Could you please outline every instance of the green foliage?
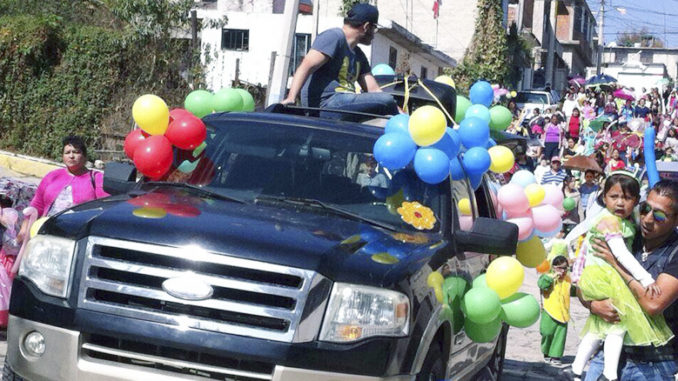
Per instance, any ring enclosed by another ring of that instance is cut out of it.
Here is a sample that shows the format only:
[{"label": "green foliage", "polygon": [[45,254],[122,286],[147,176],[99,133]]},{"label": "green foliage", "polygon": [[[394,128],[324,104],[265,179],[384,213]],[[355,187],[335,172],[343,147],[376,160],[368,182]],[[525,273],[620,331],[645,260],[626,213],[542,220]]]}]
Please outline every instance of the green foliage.
[{"label": "green foliage", "polygon": [[511,24],[507,38],[507,57],[509,62],[508,65],[510,70],[506,78],[506,86],[513,88],[515,88],[522,76],[522,70],[521,68],[526,66],[532,62],[530,47],[526,40],[522,36],[518,34],[516,24]]},{"label": "green foliage", "polygon": [[617,45],[625,47],[634,47],[636,43],[640,43],[640,47],[651,47],[660,48],[664,47],[664,42],[659,38],[649,32],[647,28],[643,27],[638,31],[626,31],[622,33],[617,36]]},{"label": "green foliage", "polygon": [[364,2],[368,2],[364,0],[342,0],[342,4],[340,5],[339,14],[340,16],[345,17],[349,10],[356,4]]}]

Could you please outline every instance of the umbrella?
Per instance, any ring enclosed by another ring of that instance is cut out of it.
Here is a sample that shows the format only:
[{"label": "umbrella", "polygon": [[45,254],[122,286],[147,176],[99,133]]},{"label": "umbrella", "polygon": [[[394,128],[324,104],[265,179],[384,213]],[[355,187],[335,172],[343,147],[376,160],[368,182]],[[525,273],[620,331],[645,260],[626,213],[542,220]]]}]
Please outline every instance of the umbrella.
[{"label": "umbrella", "polygon": [[633,93],[629,90],[625,88],[620,88],[622,89],[618,89],[613,93],[614,97],[626,100],[631,100],[631,101],[635,100],[635,97]]},{"label": "umbrella", "polygon": [[571,78],[570,78],[568,82],[569,84],[577,86],[582,86],[586,84],[586,79],[580,76],[575,76]]},{"label": "umbrella", "polygon": [[587,170],[591,170],[595,171],[599,173],[603,173],[603,171],[592,156],[594,155],[589,156],[578,155],[572,157],[568,159],[564,162],[563,167],[567,169],[573,169],[583,171]]},{"label": "umbrella", "polygon": [[614,120],[611,116],[606,115],[602,115],[596,119],[592,120],[589,124],[589,128],[596,132],[599,132],[602,127],[603,127],[604,123],[610,123]]},{"label": "umbrella", "polygon": [[604,74],[600,74],[589,78],[586,82],[586,84],[590,86],[593,85],[609,85],[617,82],[617,79],[608,75]]}]

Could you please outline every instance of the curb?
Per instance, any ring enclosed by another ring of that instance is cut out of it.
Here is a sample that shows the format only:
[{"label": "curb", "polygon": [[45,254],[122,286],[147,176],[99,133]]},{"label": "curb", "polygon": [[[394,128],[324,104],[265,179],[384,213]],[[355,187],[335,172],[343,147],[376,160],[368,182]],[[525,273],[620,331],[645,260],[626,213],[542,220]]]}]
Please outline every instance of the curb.
[{"label": "curb", "polygon": [[6,168],[23,175],[41,178],[45,176],[49,172],[55,169],[62,168],[64,165],[49,160],[27,156],[6,151],[0,151],[0,166]]}]

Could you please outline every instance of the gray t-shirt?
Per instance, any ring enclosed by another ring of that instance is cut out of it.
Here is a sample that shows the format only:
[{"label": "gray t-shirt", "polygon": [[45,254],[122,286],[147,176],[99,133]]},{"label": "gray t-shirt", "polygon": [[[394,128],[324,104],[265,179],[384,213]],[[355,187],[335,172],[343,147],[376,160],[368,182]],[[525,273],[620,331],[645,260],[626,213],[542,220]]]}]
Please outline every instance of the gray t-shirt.
[{"label": "gray t-shirt", "polygon": [[329,57],[329,61],[313,73],[303,86],[301,93],[302,105],[310,107],[319,107],[322,100],[326,99],[337,92],[346,92],[355,93],[355,83],[360,76],[371,71],[369,63],[364,53],[356,46],[352,52],[341,28],[333,28],[325,31],[318,35],[311,48],[316,50]]}]

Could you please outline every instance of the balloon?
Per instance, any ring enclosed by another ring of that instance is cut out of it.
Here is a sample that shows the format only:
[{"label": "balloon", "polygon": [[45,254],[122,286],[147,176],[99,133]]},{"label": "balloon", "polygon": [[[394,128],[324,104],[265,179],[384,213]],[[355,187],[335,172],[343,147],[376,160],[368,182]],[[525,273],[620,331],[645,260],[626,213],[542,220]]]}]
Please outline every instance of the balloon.
[{"label": "balloon", "polygon": [[468,319],[479,324],[486,324],[497,319],[497,318],[501,312],[501,302],[496,292],[489,288],[473,288],[464,295],[461,307]]},{"label": "balloon", "polygon": [[437,77],[433,80],[436,82],[445,84],[453,88],[457,87],[456,86],[455,82],[451,76],[445,75],[441,75]]},{"label": "balloon", "polygon": [[124,151],[128,158],[133,160],[134,152],[137,147],[139,143],[147,138],[143,135],[143,130],[139,129],[135,129],[129,133],[126,137],[124,143]]},{"label": "balloon", "polygon": [[440,272],[434,271],[432,272],[431,272],[427,278],[427,285],[430,287],[442,287],[443,281],[444,283],[444,278]]},{"label": "balloon", "polygon": [[499,203],[507,212],[515,214],[523,213],[529,209],[530,205],[523,188],[516,184],[509,183],[504,185],[499,189],[497,197]]},{"label": "balloon", "polygon": [[543,187],[545,192],[545,196],[542,204],[549,204],[561,210],[564,198],[563,193],[561,189],[555,185],[551,184],[544,184]]},{"label": "balloon", "polygon": [[472,288],[487,288],[486,275],[485,273],[481,274],[473,280],[472,284]]},{"label": "balloon", "polygon": [[478,104],[474,104],[467,109],[465,116],[465,118],[476,117],[486,122],[489,129],[490,117],[490,113],[488,108],[483,105]]},{"label": "balloon", "polygon": [[544,200],[545,194],[544,188],[540,184],[532,183],[525,186],[524,191],[529,203],[530,207],[534,207],[540,204]]},{"label": "balloon", "polygon": [[202,120],[191,115],[174,121],[170,124],[165,135],[172,144],[177,147],[184,150],[193,150],[202,144],[206,137],[206,128]]},{"label": "balloon", "polygon": [[433,106],[425,105],[415,110],[410,117],[409,124],[409,131],[412,139],[418,146],[428,146],[436,143],[442,138],[446,131],[446,121],[445,116],[441,110]]},{"label": "balloon", "polygon": [[417,149],[416,145],[408,135],[396,133],[389,133],[381,136],[375,143],[373,150],[375,159],[383,166],[391,170],[396,170],[406,167],[414,157]]},{"label": "balloon", "polygon": [[471,102],[466,98],[462,96],[458,95],[457,94],[456,105],[455,116],[454,118],[455,122],[460,123],[465,117],[467,111],[470,106],[471,108]]},{"label": "balloon", "polygon": [[467,336],[473,341],[479,343],[487,343],[491,342],[498,336],[500,332],[502,327],[502,323],[500,317],[486,324],[479,324],[475,323],[469,319],[465,319],[464,324],[464,330]]},{"label": "balloon", "polygon": [[487,149],[491,159],[491,164],[489,169],[493,172],[498,173],[504,173],[508,171],[514,167],[515,159],[512,151],[508,147],[497,145]]},{"label": "balloon", "polygon": [[442,287],[444,297],[445,295],[444,302],[449,303],[457,299],[462,300],[468,288],[468,284],[466,280],[458,276],[450,276],[445,278]]},{"label": "balloon", "polygon": [[165,102],[160,97],[150,94],[146,94],[138,98],[134,103],[132,109],[133,118],[136,124],[144,131],[151,135],[162,135],[167,128],[169,121],[169,110]]},{"label": "balloon", "polygon": [[34,221],[29,230],[29,236],[30,238],[34,238],[38,233],[40,229],[48,219],[50,217],[41,217]]},{"label": "balloon", "polygon": [[446,132],[451,138],[455,147],[457,148],[457,154],[460,149],[461,147],[461,139],[457,130],[455,130],[447,126],[446,131]]},{"label": "balloon", "polygon": [[372,75],[376,76],[377,75],[395,75],[395,72],[393,68],[392,68],[387,64],[382,63],[374,66],[371,71]]},{"label": "balloon", "polygon": [[488,107],[492,104],[494,97],[494,91],[490,83],[485,81],[478,81],[471,86],[469,96],[471,101],[474,105],[479,104]]},{"label": "balloon", "polygon": [[161,207],[144,207],[133,210],[133,215],[141,218],[154,219],[159,219],[164,217],[168,214],[165,209]]},{"label": "balloon", "polygon": [[410,116],[407,114],[398,114],[393,116],[387,121],[384,132],[385,134],[392,133],[400,133],[409,134],[408,128]]},{"label": "balloon", "polygon": [[541,274],[543,274],[549,271],[550,269],[550,264],[548,260],[546,259],[544,259],[541,264],[539,264],[536,268],[537,272]]},{"label": "balloon", "polygon": [[489,138],[486,145],[486,149],[487,147],[488,149],[497,145],[496,141],[494,139],[490,138]]},{"label": "balloon", "polygon": [[556,236],[562,229],[562,221],[561,221],[556,228],[550,231],[541,231],[537,229],[535,229],[535,235],[542,238],[551,238]]},{"label": "balloon", "polygon": [[530,268],[534,268],[540,265],[546,259],[546,252],[542,242],[539,237],[533,236],[532,238],[524,242],[519,242],[516,251],[516,258],[523,265]]},{"label": "balloon", "polygon": [[444,152],[447,156],[449,160],[456,157],[459,151],[460,147],[460,141],[457,132],[448,127],[447,126],[446,131],[441,140],[431,146],[431,148],[435,148],[440,150]]},{"label": "balloon", "polygon": [[228,112],[241,111],[243,108],[243,99],[241,95],[235,89],[229,88],[223,88],[218,91],[213,95],[211,99],[212,105],[212,109],[217,112]]},{"label": "balloon", "polygon": [[534,223],[534,227],[538,230],[544,232],[550,232],[557,228],[561,222],[561,215],[560,211],[553,206],[548,204],[542,205],[532,208],[532,212]]},{"label": "balloon", "polygon": [[242,111],[246,112],[250,112],[255,110],[255,102],[253,97],[247,90],[238,88],[233,90],[237,91],[239,93],[243,101]]},{"label": "balloon", "polygon": [[655,147],[655,138],[656,134],[654,129],[651,125],[645,129],[644,138],[644,156],[646,168],[646,172],[648,177],[649,187],[652,188],[660,179],[656,164]]},{"label": "balloon", "polygon": [[450,175],[452,179],[458,181],[463,179],[467,176],[466,175],[462,166],[461,162],[456,157],[450,160]]},{"label": "balloon", "polygon": [[536,184],[536,179],[533,173],[527,170],[520,170],[515,172],[511,178],[510,183],[516,184],[522,187],[526,187],[530,184]]},{"label": "balloon", "polygon": [[493,260],[487,268],[486,276],[486,280],[488,287],[494,290],[498,295],[501,300],[514,294],[519,289],[523,282],[524,278],[524,271],[522,266],[518,260],[512,257],[506,256],[502,256]]},{"label": "balloon", "polygon": [[438,184],[447,178],[449,174],[449,159],[445,153],[439,149],[427,147],[422,147],[417,150],[414,159],[414,167],[415,171],[421,180],[429,184]]},{"label": "balloon", "polygon": [[184,102],[184,106],[186,110],[187,110],[199,118],[201,118],[209,114],[213,111],[212,106],[212,100],[213,94],[205,90],[195,90],[189,93]]},{"label": "balloon", "polygon": [[471,173],[470,172],[469,177],[470,184],[473,190],[477,190],[478,188],[481,184],[483,176],[483,173],[473,174],[475,173]]},{"label": "balloon", "polygon": [[165,174],[171,167],[173,156],[172,146],[168,139],[164,136],[153,135],[149,137],[139,144],[134,153],[134,163],[137,169],[145,176],[155,179],[159,178]]},{"label": "balloon", "polygon": [[462,159],[462,164],[465,170],[465,172],[471,175],[473,174],[478,175],[482,174],[488,170],[490,166],[491,162],[490,156],[488,152],[485,148],[479,147],[473,147],[466,151]]},{"label": "balloon", "polygon": [[175,108],[169,111],[169,117],[170,117],[169,121],[170,123],[175,120],[180,119],[186,116],[191,116],[191,117],[195,116],[188,111],[184,109],[180,108]]},{"label": "balloon", "polygon": [[532,234],[534,227],[533,219],[530,216],[522,217],[511,218],[506,221],[514,224],[518,226],[519,231],[518,238],[519,241],[522,241],[528,238]]},{"label": "balloon", "polygon": [[490,129],[497,131],[504,131],[511,123],[513,119],[513,116],[510,110],[504,106],[496,105],[489,109],[490,115]]},{"label": "balloon", "polygon": [[473,216],[469,215],[460,215],[459,218],[460,230],[465,231],[471,231],[473,226]]},{"label": "balloon", "polygon": [[474,117],[466,117],[460,124],[458,131],[461,142],[466,148],[479,147],[486,147],[490,134],[488,125],[481,119]]},{"label": "balloon", "polygon": [[457,207],[461,215],[470,215],[472,214],[471,205],[469,198],[461,198],[457,204]]},{"label": "balloon", "polygon": [[570,211],[576,208],[576,201],[573,199],[569,197],[563,200],[563,209],[566,211]]},{"label": "balloon", "polygon": [[511,326],[519,328],[525,328],[530,326],[539,320],[540,310],[539,304],[533,295],[526,294],[526,293],[519,292],[501,301],[501,319]]}]

